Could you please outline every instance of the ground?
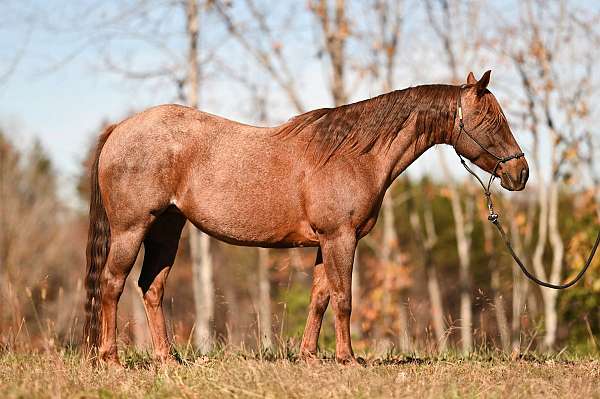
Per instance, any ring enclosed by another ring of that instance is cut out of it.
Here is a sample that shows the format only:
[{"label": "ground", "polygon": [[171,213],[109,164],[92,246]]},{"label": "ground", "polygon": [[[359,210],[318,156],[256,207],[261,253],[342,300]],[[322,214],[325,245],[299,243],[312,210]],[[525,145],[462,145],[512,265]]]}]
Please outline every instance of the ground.
[{"label": "ground", "polygon": [[287,398],[416,397],[420,399],[429,398],[600,398],[600,360],[599,356],[569,357],[563,355],[538,357],[530,355],[516,361],[501,355],[472,355],[468,357],[453,355],[430,357],[389,357],[383,360],[367,358],[367,367],[341,367],[328,359],[312,365],[295,360],[293,355],[267,357],[236,353],[221,353],[208,357],[190,357],[181,364],[156,367],[146,355],[130,351],[123,355],[126,367],[122,369],[95,368],[76,354],[64,352],[34,353],[0,351],[0,398],[30,397],[129,398],[155,397],[248,398],[254,397]]}]

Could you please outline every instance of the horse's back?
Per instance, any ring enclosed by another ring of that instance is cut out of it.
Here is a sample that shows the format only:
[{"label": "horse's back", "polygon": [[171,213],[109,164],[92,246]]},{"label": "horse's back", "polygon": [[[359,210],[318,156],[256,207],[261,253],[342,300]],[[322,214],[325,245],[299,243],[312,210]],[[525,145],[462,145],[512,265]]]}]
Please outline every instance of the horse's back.
[{"label": "horse's back", "polygon": [[246,125],[176,104],[154,107],[135,115],[119,124],[108,139],[101,156],[99,172],[103,194],[106,198],[107,209],[127,208],[130,219],[139,218],[141,213],[157,213],[173,204],[196,225],[214,236],[230,242],[248,245],[264,245],[270,242],[282,242],[276,245],[289,245],[293,242],[305,241],[305,235],[313,235],[309,226],[303,222],[302,195],[302,169],[295,151],[291,151],[273,136],[271,129]]}]

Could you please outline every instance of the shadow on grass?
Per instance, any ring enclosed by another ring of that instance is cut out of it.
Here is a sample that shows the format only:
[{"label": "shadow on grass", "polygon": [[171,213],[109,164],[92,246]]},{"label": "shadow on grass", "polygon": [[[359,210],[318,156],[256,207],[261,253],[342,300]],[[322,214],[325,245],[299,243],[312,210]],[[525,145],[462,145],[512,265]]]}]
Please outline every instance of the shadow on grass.
[{"label": "shadow on grass", "polygon": [[[497,350],[481,351],[465,354],[457,350],[449,350],[439,354],[404,353],[393,351],[383,355],[366,353],[359,359],[360,363],[367,367],[392,366],[423,366],[439,364],[454,364],[475,363],[491,365],[503,363],[525,363],[541,365],[551,364],[562,365],[574,365],[581,361],[598,361],[598,354],[569,354],[565,352],[555,353],[542,353],[530,352],[516,356]],[[297,347],[289,345],[273,349],[255,350],[244,348],[234,348],[230,346],[218,346],[208,353],[202,353],[189,345],[184,347],[174,347],[171,352],[174,360],[173,364],[188,367],[244,360],[272,363],[279,362],[289,362],[295,364],[304,364],[298,355]],[[153,357],[150,349],[145,350],[132,347],[124,347],[120,352],[120,358],[124,367],[128,369],[151,369],[161,365]],[[85,361],[81,352],[78,348],[68,347],[59,351],[65,359],[72,361]],[[334,352],[325,350],[318,353],[318,359],[323,365],[336,364]],[[13,351],[0,351],[0,354],[9,355]]]}]

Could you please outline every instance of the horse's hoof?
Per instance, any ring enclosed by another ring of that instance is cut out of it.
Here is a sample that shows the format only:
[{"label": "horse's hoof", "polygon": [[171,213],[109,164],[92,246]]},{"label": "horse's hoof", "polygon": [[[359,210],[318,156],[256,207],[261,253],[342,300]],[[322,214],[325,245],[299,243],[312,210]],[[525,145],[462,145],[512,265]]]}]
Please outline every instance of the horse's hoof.
[{"label": "horse's hoof", "polygon": [[358,359],[353,356],[347,356],[349,357],[337,358],[336,359],[337,363],[344,366],[351,367],[365,367],[366,363],[363,358],[358,358]]},{"label": "horse's hoof", "polygon": [[321,364],[321,360],[317,357],[316,353],[306,352],[302,352],[299,356],[300,360],[303,361],[309,365],[312,366],[316,365]]}]

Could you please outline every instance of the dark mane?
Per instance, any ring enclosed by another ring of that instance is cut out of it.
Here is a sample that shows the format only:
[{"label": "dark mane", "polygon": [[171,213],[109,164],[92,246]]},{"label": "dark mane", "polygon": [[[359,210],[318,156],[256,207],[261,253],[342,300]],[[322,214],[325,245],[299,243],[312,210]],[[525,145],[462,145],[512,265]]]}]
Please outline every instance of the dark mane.
[{"label": "dark mane", "polygon": [[416,118],[416,128],[421,140],[433,140],[433,142],[441,142],[445,134],[451,131],[453,127],[459,90],[459,86],[443,85],[424,85],[388,93],[370,99],[334,108],[324,108],[310,111],[293,118],[278,129],[276,135],[286,138],[296,136],[309,128],[310,134],[308,138],[307,152],[312,153],[317,163],[325,163],[335,154],[341,152],[345,153],[364,154],[376,146],[388,147],[394,139],[412,118]]}]

